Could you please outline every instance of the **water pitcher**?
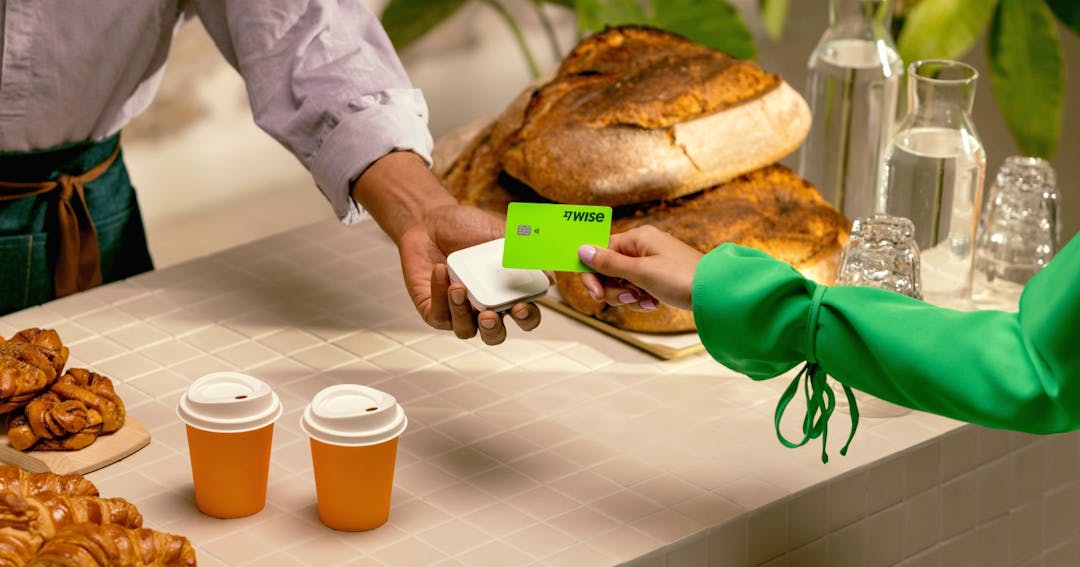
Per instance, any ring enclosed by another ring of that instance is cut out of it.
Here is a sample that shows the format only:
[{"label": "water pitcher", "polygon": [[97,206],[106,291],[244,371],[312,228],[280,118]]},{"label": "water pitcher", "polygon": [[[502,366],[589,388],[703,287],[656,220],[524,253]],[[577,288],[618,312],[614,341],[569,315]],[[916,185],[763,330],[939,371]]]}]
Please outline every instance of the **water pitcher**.
[{"label": "water pitcher", "polygon": [[807,96],[812,111],[812,126],[799,154],[798,167],[800,175],[818,187],[823,197],[851,219],[874,214],[874,190],[876,186],[880,152],[889,137],[896,112],[899,81],[903,66],[889,31],[892,0],[829,0],[830,24],[809,58]]},{"label": "water pitcher", "polygon": [[910,64],[908,72],[908,114],[898,125],[883,153],[877,189],[877,211],[910,219],[914,224],[916,241],[922,252],[924,297],[928,302],[963,307],[970,303],[973,273],[974,246],[985,174],[985,153],[970,116],[978,73],[974,68],[961,62],[944,60],[926,60]]}]

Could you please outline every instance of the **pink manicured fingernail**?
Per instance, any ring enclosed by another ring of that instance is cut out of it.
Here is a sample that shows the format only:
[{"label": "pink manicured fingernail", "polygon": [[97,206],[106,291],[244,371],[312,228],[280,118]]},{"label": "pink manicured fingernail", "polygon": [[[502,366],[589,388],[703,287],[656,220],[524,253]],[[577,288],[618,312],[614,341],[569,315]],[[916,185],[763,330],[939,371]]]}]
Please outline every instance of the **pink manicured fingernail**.
[{"label": "pink manicured fingernail", "polygon": [[459,289],[455,289],[450,292],[451,300],[457,305],[463,305],[465,300],[465,294],[464,290]]},{"label": "pink manicured fingernail", "polygon": [[529,309],[525,307],[518,307],[512,309],[512,314],[516,319],[523,320],[527,318],[529,314]]},{"label": "pink manicured fingernail", "polygon": [[597,251],[596,247],[588,245],[583,245],[578,248],[578,255],[580,260],[586,264],[591,263]]},{"label": "pink manicured fingernail", "polygon": [[486,329],[493,329],[496,325],[496,321],[491,319],[480,319],[479,322],[480,326]]},{"label": "pink manicured fingernail", "polygon": [[639,301],[639,307],[645,310],[654,310],[657,306],[657,302],[650,298],[646,298]]},{"label": "pink manicured fingernail", "polygon": [[594,290],[590,288],[586,288],[589,295],[593,300],[598,302],[602,300],[602,293]]},{"label": "pink manicured fingernail", "polygon": [[636,301],[635,295],[629,292],[624,292],[617,297],[623,303],[632,303]]}]

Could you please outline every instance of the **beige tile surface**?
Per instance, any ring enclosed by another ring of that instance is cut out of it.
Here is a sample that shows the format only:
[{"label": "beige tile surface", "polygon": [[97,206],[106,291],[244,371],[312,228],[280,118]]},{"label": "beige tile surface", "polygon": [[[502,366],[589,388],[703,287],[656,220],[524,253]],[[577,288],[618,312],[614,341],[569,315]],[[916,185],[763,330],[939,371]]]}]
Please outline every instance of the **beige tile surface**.
[{"label": "beige tile surface", "polygon": [[[60,330],[74,361],[111,374],[133,415],[150,428],[152,444],[125,460],[88,475],[107,496],[127,498],[141,508],[147,526],[187,535],[195,545],[202,565],[677,565],[788,565],[825,560],[828,565],[939,564],[957,556],[1006,565],[1015,560],[1062,561],[1080,538],[1080,444],[1076,435],[1038,437],[974,428],[916,412],[895,419],[865,419],[846,458],[832,445],[830,463],[821,464],[818,444],[789,451],[774,438],[772,410],[786,379],[753,383],[702,357],[662,362],[550,311],[534,333],[514,332],[504,345],[489,347],[428,329],[417,317],[404,291],[391,244],[372,222],[349,228],[329,220],[0,318],[0,335],[46,323]],[[320,388],[342,381],[368,384],[396,395],[411,420],[400,444],[390,522],[368,533],[329,531],[318,523],[308,441],[297,425],[301,409]],[[194,508],[184,429],[174,413],[185,387],[204,373],[230,369],[247,371],[273,386],[286,408],[275,429],[267,508],[253,516],[230,521],[205,517]],[[846,415],[833,415],[833,444],[843,437]],[[373,299],[382,307],[377,318],[361,316]]]}]

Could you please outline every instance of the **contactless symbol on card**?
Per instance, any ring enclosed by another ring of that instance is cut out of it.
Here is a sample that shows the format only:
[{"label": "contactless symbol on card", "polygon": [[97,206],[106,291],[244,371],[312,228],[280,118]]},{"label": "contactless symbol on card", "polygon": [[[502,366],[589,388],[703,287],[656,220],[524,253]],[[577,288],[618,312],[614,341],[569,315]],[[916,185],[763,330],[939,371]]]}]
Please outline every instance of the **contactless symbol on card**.
[{"label": "contactless symbol on card", "polygon": [[507,268],[516,268],[582,272],[591,270],[578,260],[577,249],[582,245],[588,244],[605,247],[609,244],[611,217],[611,207],[539,203],[509,203],[507,212],[506,233],[502,265]]}]

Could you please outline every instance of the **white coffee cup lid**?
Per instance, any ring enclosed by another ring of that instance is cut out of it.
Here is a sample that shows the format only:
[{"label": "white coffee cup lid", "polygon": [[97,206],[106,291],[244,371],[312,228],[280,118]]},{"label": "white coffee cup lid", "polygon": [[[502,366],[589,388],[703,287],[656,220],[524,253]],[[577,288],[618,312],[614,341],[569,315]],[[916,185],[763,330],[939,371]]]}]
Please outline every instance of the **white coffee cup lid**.
[{"label": "white coffee cup lid", "polygon": [[278,397],[266,383],[245,374],[227,371],[208,374],[196,380],[181,398],[177,408],[177,415],[188,425],[209,431],[226,432],[240,432],[258,429],[274,422],[281,416],[283,409]]},{"label": "white coffee cup lid", "polygon": [[300,423],[302,430],[314,439],[329,444],[351,446],[374,445],[395,438],[405,430],[407,421],[404,411],[392,395],[370,387],[354,384],[339,384],[325,388],[315,395],[304,411]]}]

